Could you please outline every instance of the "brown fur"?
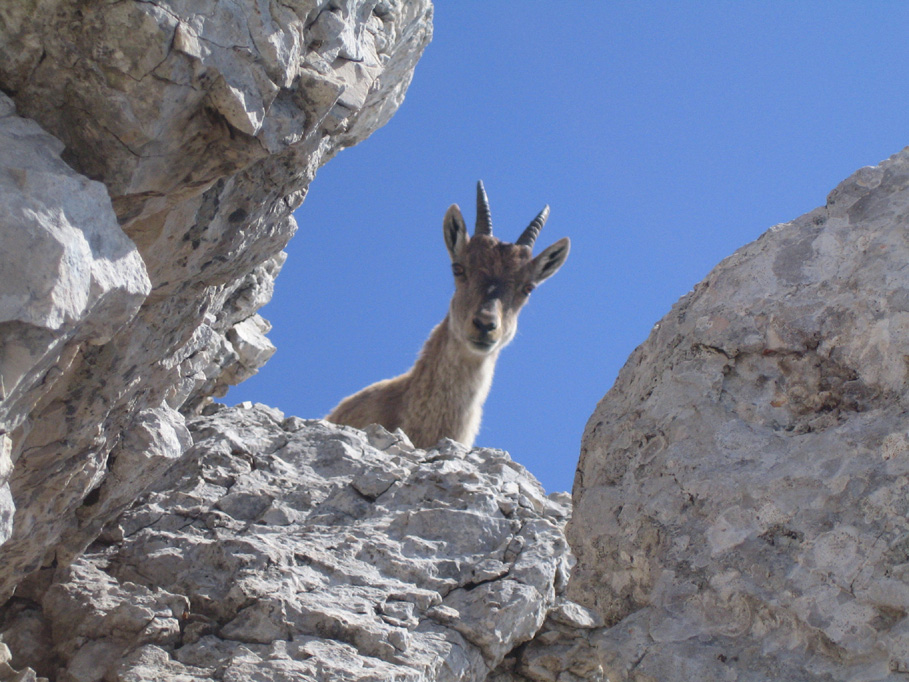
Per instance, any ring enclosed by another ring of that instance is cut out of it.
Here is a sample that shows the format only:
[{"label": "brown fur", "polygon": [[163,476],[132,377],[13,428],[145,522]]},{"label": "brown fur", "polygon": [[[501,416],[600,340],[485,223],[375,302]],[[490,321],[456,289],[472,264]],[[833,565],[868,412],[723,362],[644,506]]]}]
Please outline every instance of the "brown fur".
[{"label": "brown fur", "polygon": [[452,206],[446,215],[443,230],[455,274],[455,291],[445,319],[433,329],[414,366],[404,374],[372,384],[344,400],[326,417],[327,421],[363,428],[372,423],[378,423],[390,430],[401,428],[418,448],[429,448],[446,436],[472,447],[480,425],[483,404],[488,394],[499,353],[513,338],[516,332],[518,315],[533,287],[555,273],[567,257],[570,244],[567,238],[558,241],[534,259],[531,247],[502,242],[490,235],[480,233],[469,238],[458,206]]}]

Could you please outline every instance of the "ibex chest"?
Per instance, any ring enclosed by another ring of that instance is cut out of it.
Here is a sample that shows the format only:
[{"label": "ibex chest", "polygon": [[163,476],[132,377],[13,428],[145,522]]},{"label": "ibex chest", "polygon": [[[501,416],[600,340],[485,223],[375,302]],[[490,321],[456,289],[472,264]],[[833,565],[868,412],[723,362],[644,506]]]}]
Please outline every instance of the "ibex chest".
[{"label": "ibex chest", "polygon": [[443,437],[450,437],[469,446],[472,445],[478,431],[482,415],[482,408],[491,386],[495,362],[495,355],[479,358],[451,349],[447,352],[440,348],[441,353],[436,357],[423,355],[411,378],[411,389],[407,394],[402,427],[415,442],[434,444]]}]

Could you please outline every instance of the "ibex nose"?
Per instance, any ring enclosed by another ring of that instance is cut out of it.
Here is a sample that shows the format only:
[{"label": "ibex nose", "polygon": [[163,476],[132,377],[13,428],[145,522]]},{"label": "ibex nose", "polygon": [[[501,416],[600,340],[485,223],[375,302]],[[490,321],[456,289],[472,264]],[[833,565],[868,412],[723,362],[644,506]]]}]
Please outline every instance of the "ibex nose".
[{"label": "ibex nose", "polygon": [[492,316],[477,316],[473,318],[473,323],[477,330],[484,334],[488,334],[498,327],[498,322],[496,318]]}]

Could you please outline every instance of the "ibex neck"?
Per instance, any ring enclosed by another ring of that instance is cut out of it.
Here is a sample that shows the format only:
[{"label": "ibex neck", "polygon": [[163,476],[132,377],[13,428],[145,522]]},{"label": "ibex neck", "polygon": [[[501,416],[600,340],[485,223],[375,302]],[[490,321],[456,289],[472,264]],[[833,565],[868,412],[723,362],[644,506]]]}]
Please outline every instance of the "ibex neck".
[{"label": "ibex neck", "polygon": [[[439,437],[447,435],[471,447],[479,427],[483,405],[490,389],[498,351],[485,355],[472,352],[451,333],[449,318],[447,317],[433,330],[410,374],[414,395],[419,395],[421,404],[409,406],[410,410],[416,410],[425,415],[432,415],[432,421],[439,430]],[[434,443],[433,436],[426,437]]]}]

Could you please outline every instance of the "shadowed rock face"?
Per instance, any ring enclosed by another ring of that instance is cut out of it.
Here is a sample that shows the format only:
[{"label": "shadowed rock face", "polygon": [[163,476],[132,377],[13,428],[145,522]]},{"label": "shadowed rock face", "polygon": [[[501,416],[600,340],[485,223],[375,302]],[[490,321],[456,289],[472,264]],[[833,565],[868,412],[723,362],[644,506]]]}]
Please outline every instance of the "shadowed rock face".
[{"label": "shadowed rock face", "polygon": [[431,6],[427,0],[400,2],[154,2],[78,3],[44,0],[0,6],[0,89],[10,97],[0,100],[0,194],[9,210],[0,215],[0,537],[0,601],[26,574],[42,565],[66,565],[96,537],[102,527],[152,483],[191,443],[183,418],[257,370],[274,349],[264,336],[269,325],[254,313],[268,298],[284,257],[281,250],[297,226],[292,216],[318,167],[342,148],[359,142],[388,120],[402,100],[415,64],[431,35]]},{"label": "shadowed rock face", "polygon": [[[550,679],[570,665],[587,680],[602,679],[586,637],[598,623],[586,610],[561,598],[571,562],[562,529],[570,511],[566,493],[547,496],[537,482],[502,451],[466,448],[449,440],[428,451],[415,449],[403,434],[372,427],[365,432],[324,422],[287,418],[272,408],[243,406],[188,421],[195,444],[148,494],[107,529],[93,546],[67,569],[38,574],[22,586],[8,611],[6,637],[14,652],[32,649],[33,657],[21,661],[60,679],[313,680],[484,680],[493,668],[499,682]],[[517,649],[542,627],[546,618],[545,641]]]},{"label": "shadowed rock face", "polygon": [[612,627],[597,641],[610,662],[610,680],[890,680],[895,671],[909,672],[909,503],[905,491],[909,469],[907,374],[909,340],[909,150],[878,165],[859,170],[830,193],[826,205],[790,223],[778,225],[724,261],[672,309],[630,359],[587,424],[574,490],[575,511],[567,533],[579,561],[568,590],[571,597],[599,612]]}]

